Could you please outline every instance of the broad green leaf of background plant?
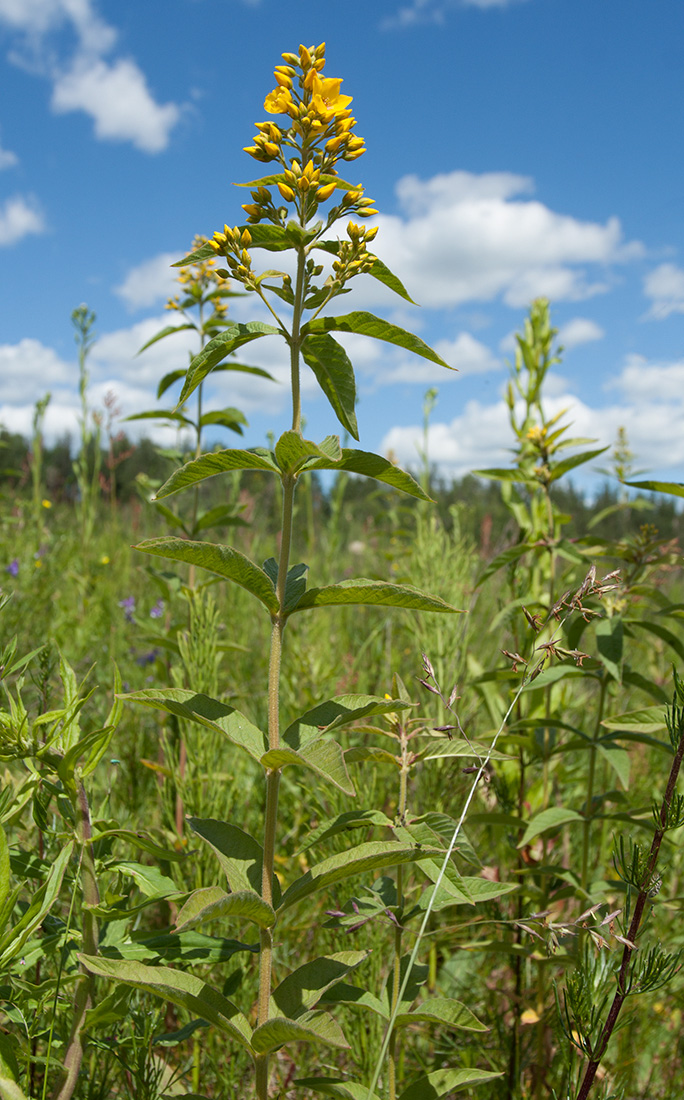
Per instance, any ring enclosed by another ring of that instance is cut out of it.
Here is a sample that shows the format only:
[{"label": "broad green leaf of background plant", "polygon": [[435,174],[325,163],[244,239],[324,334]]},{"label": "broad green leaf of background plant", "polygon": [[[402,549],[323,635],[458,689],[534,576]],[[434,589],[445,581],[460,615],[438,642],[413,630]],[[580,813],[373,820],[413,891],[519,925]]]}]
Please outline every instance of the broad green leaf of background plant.
[{"label": "broad green leaf of background plant", "polygon": [[502,1074],[486,1070],[469,1069],[440,1069],[421,1077],[399,1095],[399,1100],[438,1100],[453,1092],[459,1091],[467,1087],[483,1084],[502,1076]]},{"label": "broad green leaf of background plant", "polygon": [[59,895],[63,877],[73,851],[73,842],[69,841],[62,848],[51,866],[46,880],[34,894],[29,904],[15,925],[7,930],[0,939],[0,966],[6,967],[11,960],[19,954],[29,938],[43,922]]},{"label": "broad green leaf of background plant", "polygon": [[266,736],[241,713],[229,705],[188,689],[174,688],[145,689],[122,696],[126,700],[157,709],[188,721],[196,722],[222,734],[231,742],[248,753],[256,762],[260,761],[268,742]]},{"label": "broad green leaf of background plant", "polygon": [[261,757],[261,764],[266,768],[273,769],[296,765],[309,769],[347,794],[354,796],[355,790],[347,771],[341,747],[332,739],[321,738],[309,743],[297,751],[285,745],[268,751]]},{"label": "broad green leaf of background plant", "polygon": [[310,742],[318,739],[323,732],[328,733],[366,717],[384,715],[409,709],[414,705],[400,700],[389,700],[382,697],[357,694],[348,694],[320,703],[290,724],[282,735],[282,740],[291,747],[297,749]]},{"label": "broad green leaf of background plant", "polygon": [[458,1001],[450,998],[430,998],[419,1003],[415,1008],[408,1012],[399,1013],[395,1018],[395,1027],[399,1028],[421,1023],[443,1024],[458,1029],[481,1032],[486,1032],[491,1030],[477,1018],[465,1005]]},{"label": "broad green leaf of background plant", "polygon": [[356,578],[323,587],[308,589],[293,612],[297,612],[315,607],[349,605],[368,605],[405,608],[413,610],[455,613],[463,613],[462,609],[452,607],[439,597],[426,594],[411,585],[403,585],[361,578]]},{"label": "broad green leaf of background plant", "polygon": [[617,731],[624,730],[628,732],[651,734],[659,733],[667,728],[664,708],[660,706],[651,706],[610,716],[602,720],[601,725],[610,730]]},{"label": "broad green leaf of background plant", "polygon": [[242,553],[230,547],[204,542],[197,542],[166,536],[141,542],[132,548],[143,552],[195,565],[214,573],[241,586],[261,601],[268,610],[274,614],[278,612],[278,601],[272,583],[266,574]]},{"label": "broad green leaf of background plant", "polygon": [[342,1100],[382,1100],[375,1092],[369,1092],[368,1087],[353,1081],[330,1077],[295,1079],[295,1084],[321,1095],[328,1096]]},{"label": "broad green leaf of background plant", "polygon": [[281,982],[273,992],[271,1000],[274,1013],[278,1012],[288,1019],[297,1019],[316,1005],[325,992],[342,980],[349,972],[359,966],[368,956],[368,951],[345,951],[317,958],[296,969]]},{"label": "broad green leaf of background plant", "polygon": [[572,810],[561,807],[552,807],[541,812],[531,819],[522,838],[516,846],[520,849],[531,843],[533,839],[545,832],[569,823],[584,820],[582,815]]},{"label": "broad green leaf of background plant", "polygon": [[617,615],[610,618],[601,618],[596,624],[595,628],[597,648],[599,658],[611,677],[621,684],[622,676],[623,644],[624,635],[622,619]]},{"label": "broad green leaf of background plant", "polygon": [[161,966],[151,967],[135,961],[106,959],[79,954],[79,959],[89,972],[122,983],[152,994],[189,1011],[193,1016],[200,1017],[234,1039],[251,1052],[251,1031],[248,1021],[234,1004],[199,978],[185,972]]},{"label": "broad green leaf of background plant", "polygon": [[305,1042],[333,1046],[339,1048],[350,1047],[339,1025],[330,1015],[324,1012],[311,1012],[303,1015],[295,1021],[280,1017],[274,1017],[255,1029],[251,1038],[253,1049],[260,1054],[265,1054],[291,1042]]},{"label": "broad green leaf of background plant", "polygon": [[211,886],[198,889],[189,897],[178,913],[176,920],[176,928],[178,932],[196,927],[200,924],[210,920],[233,917],[247,919],[264,928],[272,927],[276,918],[273,908],[253,890],[240,890],[228,893],[218,886]]},{"label": "broad green leaf of background plant", "polygon": [[[200,819],[192,817],[187,820],[193,831],[210,845],[227,877],[231,890],[261,893],[263,850],[259,842],[250,835],[233,824],[212,819]],[[280,890],[277,877],[273,879],[274,904],[278,906]]]},{"label": "broad green leaf of background plant", "polygon": [[664,493],[670,495],[684,497],[684,483],[674,483],[651,480],[644,481],[625,481],[625,485],[641,490]]}]

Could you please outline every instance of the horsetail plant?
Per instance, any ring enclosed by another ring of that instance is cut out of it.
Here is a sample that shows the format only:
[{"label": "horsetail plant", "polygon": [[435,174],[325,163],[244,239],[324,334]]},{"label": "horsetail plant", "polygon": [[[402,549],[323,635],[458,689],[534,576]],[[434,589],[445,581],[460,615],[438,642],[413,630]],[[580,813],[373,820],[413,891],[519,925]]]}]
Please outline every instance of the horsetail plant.
[{"label": "horsetail plant", "polygon": [[[156,495],[160,500],[224,471],[260,470],[280,479],[282,508],[278,555],[258,565],[233,547],[171,537],[141,542],[139,550],[210,571],[244,588],[264,607],[271,621],[267,730],[263,731],[233,707],[186,688],[138,691],[128,698],[220,731],[233,746],[248,754],[261,773],[266,788],[262,843],[232,823],[193,817],[189,825],[215,852],[231,890],[207,886],[192,893],[177,916],[179,931],[213,919],[248,919],[259,927],[259,968],[256,1027],[229,999],[197,977],[174,969],[83,956],[89,970],[153,993],[198,1015],[238,1043],[253,1059],[257,1100],[268,1100],[271,1054],[288,1043],[305,1042],[341,1048],[348,1045],[337,1021],[319,1006],[322,996],[364,960],[366,951],[344,951],[306,962],[273,988],[273,964],[278,920],[285,911],[331,885],[367,871],[400,866],[444,855],[444,844],[424,845],[411,838],[362,842],[311,867],[282,890],[273,868],[278,847],[278,804],[283,768],[302,768],[350,796],[354,794],[340,743],[332,735],[355,720],[397,711],[397,702],[374,696],[345,696],[325,701],[281,730],[279,687],[284,635],[290,616],[309,609],[358,604],[452,613],[457,609],[415,587],[360,578],[307,589],[306,564],[292,564],[295,490],[302,476],[324,469],[367,475],[421,500],[429,498],[410,476],[379,455],[342,446],[334,435],[316,443],[302,437],[301,362],[309,366],[344,430],[358,440],[353,365],[332,332],[354,333],[386,341],[447,367],[443,360],[418,337],[363,310],[335,317],[323,311],[361,273],[369,274],[409,302],[405,287],[368,248],[377,232],[347,219],[376,213],[362,186],[348,183],[337,174],[340,162],[354,162],[365,150],[338,79],[324,77],[325,46],[286,53],[275,71],[276,88],[265,98],[265,111],[286,121],[258,123],[254,143],[245,150],[258,162],[274,165],[274,172],[250,183],[252,201],[244,205],[248,223],[219,232],[176,266],[186,267],[219,256],[226,263],[216,274],[241,285],[267,308],[271,321],[229,322],[191,361],[180,396],[181,404],[239,347],[271,335],[283,339],[289,352],[292,406],[292,425],[270,449],[233,449],[201,455],[175,472]],[[253,250],[291,254],[295,273],[254,267]],[[307,1086],[323,1094],[360,1095],[358,1083],[321,1078]],[[339,221],[347,222],[345,239],[329,237],[329,231]],[[324,260],[333,268],[324,278]]]}]

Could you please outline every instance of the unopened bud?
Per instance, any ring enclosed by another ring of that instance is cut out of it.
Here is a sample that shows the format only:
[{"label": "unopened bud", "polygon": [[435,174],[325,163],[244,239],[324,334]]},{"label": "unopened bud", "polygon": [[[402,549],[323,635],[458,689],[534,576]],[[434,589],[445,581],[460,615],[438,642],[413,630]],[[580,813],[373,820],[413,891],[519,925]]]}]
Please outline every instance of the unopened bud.
[{"label": "unopened bud", "polygon": [[293,202],[295,199],[295,194],[291,187],[284,183],[278,181],[277,186],[282,198],[289,202]]}]

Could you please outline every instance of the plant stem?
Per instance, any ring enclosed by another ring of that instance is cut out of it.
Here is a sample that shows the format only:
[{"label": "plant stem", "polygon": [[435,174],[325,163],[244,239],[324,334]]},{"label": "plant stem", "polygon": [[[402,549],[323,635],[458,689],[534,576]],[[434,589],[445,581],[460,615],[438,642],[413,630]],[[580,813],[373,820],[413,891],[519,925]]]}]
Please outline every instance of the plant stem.
[{"label": "plant stem", "polygon": [[[98,923],[93,911],[100,901],[91,841],[92,833],[89,807],[84,786],[79,783],[72,801],[76,817],[76,837],[81,849],[82,927],[83,954],[94,957],[98,949]],[[82,967],[78,978],[74,998],[72,1026],[66,1051],[63,1058],[64,1072],[59,1086],[54,1094],[55,1100],[70,1100],[76,1088],[84,1051],[84,1045],[81,1033],[86,1013],[91,1004],[95,978]]]},{"label": "plant stem", "polygon": [[[661,846],[667,827],[668,813],[675,789],[684,756],[684,736],[681,736],[672,765],[665,794],[660,811],[660,827],[656,829],[653,839],[646,869],[626,938],[631,944],[635,944],[645,907],[649,897],[649,893]],[[627,980],[634,947],[625,945],[614,998],[603,1028],[599,1042],[588,1065],[576,1100],[586,1100],[613,1031],[623,1004],[628,994],[628,985]]]},{"label": "plant stem", "polygon": [[[403,868],[400,864],[396,870],[396,881],[398,920],[394,930],[394,951],[391,1014],[395,1014],[400,995],[403,928],[401,922],[403,918]],[[408,757],[408,740],[403,727],[401,733],[401,762],[399,799],[397,811],[397,822],[403,826],[406,818],[408,775],[409,768]],[[390,1038],[388,1050],[388,1100],[396,1100],[397,1091],[396,1072],[396,1050],[397,1030],[393,1029]]]},{"label": "plant stem", "polygon": [[605,673],[601,680],[600,694],[593,740],[589,749],[589,769],[587,783],[587,793],[585,805],[583,829],[583,847],[582,856],[581,887],[586,892],[588,881],[590,840],[592,819],[592,807],[596,760],[596,743],[599,737],[601,723],[607,686],[607,678]]}]

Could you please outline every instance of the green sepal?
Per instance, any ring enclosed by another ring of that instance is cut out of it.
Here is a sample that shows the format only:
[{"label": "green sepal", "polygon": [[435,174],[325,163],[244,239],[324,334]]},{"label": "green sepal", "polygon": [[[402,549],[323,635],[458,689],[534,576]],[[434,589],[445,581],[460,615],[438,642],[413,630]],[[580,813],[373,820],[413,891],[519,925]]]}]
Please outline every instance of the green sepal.
[{"label": "green sepal", "polygon": [[325,993],[338,983],[352,970],[359,966],[368,956],[368,951],[345,951],[317,958],[292,971],[274,990],[271,999],[272,1011],[292,1020],[297,1019],[314,1007]]},{"label": "green sepal", "polygon": [[304,766],[348,795],[355,796],[355,790],[346,767],[341,747],[332,739],[320,738],[316,741],[309,743],[298,751],[285,745],[268,751],[261,757],[261,762],[264,767],[274,769],[295,765]]},{"label": "green sepal", "polygon": [[177,469],[157,491],[154,500],[158,500],[183,490],[209,478],[227,471],[253,469],[259,469],[274,473],[278,473],[278,468],[270,452],[264,448],[244,449],[230,449],[204,454]]},{"label": "green sepal", "polygon": [[232,323],[222,332],[207,343],[200,353],[191,360],[178,402],[178,408],[182,405],[212,370],[233,351],[249,342],[267,335],[280,333],[280,329],[272,325],[261,322],[248,322],[246,323]]},{"label": "green sepal", "polygon": [[308,333],[301,346],[301,353],[304,360],[311,369],[341,424],[356,439],[360,438],[355,411],[356,399],[356,386],[353,366],[344,348],[332,337],[322,330],[322,334]]},{"label": "green sepal", "polygon": [[455,613],[463,613],[462,609],[452,607],[439,597],[426,594],[411,585],[403,585],[363,578],[355,578],[324,587],[308,589],[294,610],[296,612],[322,606],[359,605],[368,605],[405,608],[414,610]]},{"label": "green sepal", "polygon": [[[234,825],[214,819],[202,819],[190,817],[188,823],[192,830],[204,840],[213,850],[228,880],[231,890],[260,893],[262,885],[263,850],[258,841],[249,834]],[[277,876],[273,877],[273,897],[275,908],[280,903],[280,888]]]},{"label": "green sepal", "polygon": [[159,997],[189,1011],[193,1016],[200,1017],[234,1039],[251,1053],[251,1031],[248,1021],[234,1004],[199,978],[188,973],[161,966],[151,967],[136,961],[107,959],[79,954],[78,958],[87,970],[93,974],[126,984]]},{"label": "green sepal", "polygon": [[366,311],[355,311],[349,314],[336,317],[319,317],[313,319],[302,327],[302,335],[329,333],[331,331],[349,332],[376,338],[404,348],[422,357],[449,369],[453,369],[431,348],[417,336]]},{"label": "green sepal", "polygon": [[295,1042],[307,1042],[347,1049],[349,1045],[339,1025],[330,1015],[324,1012],[314,1011],[305,1014],[295,1021],[281,1017],[274,1017],[255,1029],[251,1038],[253,1048],[257,1054],[265,1054],[271,1052],[288,1043]]},{"label": "green sepal", "polygon": [[122,696],[124,700],[155,708],[182,719],[195,722],[222,734],[235,745],[245,751],[256,761],[260,760],[268,744],[265,734],[250,722],[243,714],[227,704],[188,689],[174,688],[164,689],[145,689]]},{"label": "green sepal", "polygon": [[179,932],[193,928],[210,920],[234,917],[247,919],[264,928],[270,928],[275,924],[276,916],[272,907],[253,890],[240,890],[227,894],[221,887],[211,886],[194,891],[179,911],[176,920],[176,931]]},{"label": "green sepal", "polygon": [[385,458],[372,452],[343,448],[339,460],[313,458],[304,465],[306,471],[323,469],[352,472],[375,479],[416,498],[427,501],[432,499],[415,480],[412,476]]},{"label": "green sepal", "polygon": [[256,597],[273,615],[278,613],[278,600],[270,579],[260,568],[242,553],[230,547],[209,543],[180,539],[168,536],[143,541],[131,548],[150,554],[195,565],[214,573],[239,585]]},{"label": "green sepal", "polygon": [[348,851],[338,853],[312,867],[302,876],[290,885],[283,896],[279,909],[285,909],[322,889],[355,875],[384,868],[423,860],[432,854],[442,856],[442,850],[403,845],[395,842],[366,842]]}]

